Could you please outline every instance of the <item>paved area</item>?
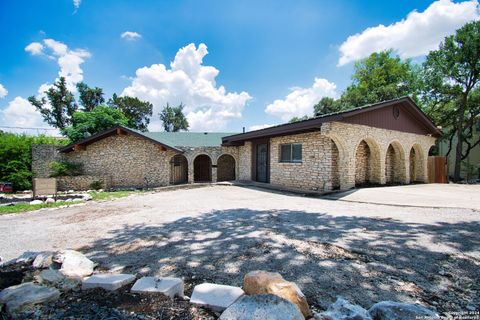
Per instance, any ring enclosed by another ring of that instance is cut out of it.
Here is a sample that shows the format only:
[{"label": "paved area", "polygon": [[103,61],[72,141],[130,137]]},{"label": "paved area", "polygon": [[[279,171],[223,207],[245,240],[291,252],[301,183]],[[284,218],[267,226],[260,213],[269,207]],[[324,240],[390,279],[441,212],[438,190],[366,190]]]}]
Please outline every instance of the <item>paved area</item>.
[{"label": "paved area", "polygon": [[207,282],[236,286],[241,286],[243,277],[247,272],[258,269],[280,272],[286,280],[297,282],[311,304],[324,309],[340,295],[365,307],[382,300],[391,300],[422,303],[440,310],[463,310],[470,305],[480,305],[480,290],[478,280],[480,276],[480,212],[471,209],[402,207],[303,197],[251,188],[231,186],[213,186],[198,189],[180,190],[133,196],[104,202],[90,202],[84,206],[0,216],[0,255],[7,259],[15,257],[24,251],[57,250],[68,248],[79,249],[105,270],[164,277],[173,276],[200,283]]},{"label": "paved area", "polygon": [[480,185],[437,184],[421,184],[415,185],[385,187],[357,189],[331,195],[326,198],[347,201],[367,203],[392,205],[425,207],[444,208],[461,208],[472,209],[480,211]]}]

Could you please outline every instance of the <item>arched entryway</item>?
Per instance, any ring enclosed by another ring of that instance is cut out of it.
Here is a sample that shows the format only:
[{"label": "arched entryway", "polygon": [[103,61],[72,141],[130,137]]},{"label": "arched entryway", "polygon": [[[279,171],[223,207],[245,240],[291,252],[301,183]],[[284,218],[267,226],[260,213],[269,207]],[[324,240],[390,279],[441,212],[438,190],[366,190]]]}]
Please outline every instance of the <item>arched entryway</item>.
[{"label": "arched entryway", "polygon": [[188,181],[188,163],[187,158],[183,155],[176,155],[171,159],[170,164],[170,183],[173,184],[178,184],[187,183]]},{"label": "arched entryway", "polygon": [[194,182],[211,182],[212,180],[212,173],[211,175],[212,169],[212,163],[211,158],[207,155],[204,154],[197,156],[194,161]]},{"label": "arched entryway", "polygon": [[231,181],[236,179],[235,170],[235,161],[234,157],[228,154],[223,154],[218,158],[217,163],[217,181]]},{"label": "arched entryway", "polygon": [[421,147],[418,145],[413,145],[410,151],[409,160],[410,168],[409,166],[410,177],[410,181],[411,183],[416,182],[423,182],[423,156]]},{"label": "arched entryway", "polygon": [[405,158],[403,150],[401,146],[398,142],[393,142],[389,144],[387,149],[385,161],[385,180],[386,184],[405,183],[405,177],[406,173],[405,164]]},{"label": "arched entryway", "polygon": [[339,154],[339,150],[336,144],[332,139],[331,141],[331,177],[332,189],[335,190],[340,188],[340,180],[339,165],[340,159]]},{"label": "arched entryway", "polygon": [[355,155],[355,185],[359,186],[371,183],[371,177],[372,155],[372,151],[370,147],[363,139],[357,147]]}]

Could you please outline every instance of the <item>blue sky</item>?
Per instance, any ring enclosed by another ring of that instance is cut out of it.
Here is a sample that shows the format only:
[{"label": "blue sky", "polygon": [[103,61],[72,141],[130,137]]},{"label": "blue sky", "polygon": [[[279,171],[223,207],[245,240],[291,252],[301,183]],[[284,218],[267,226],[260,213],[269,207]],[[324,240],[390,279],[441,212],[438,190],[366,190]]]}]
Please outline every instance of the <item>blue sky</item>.
[{"label": "blue sky", "polygon": [[39,115],[25,99],[45,89],[61,74],[66,75],[72,89],[77,81],[104,88],[107,99],[113,93],[133,95],[152,102],[155,107],[150,130],[160,130],[157,114],[167,100],[171,104],[183,103],[193,131],[239,131],[244,127],[251,129],[283,122],[294,116],[311,113],[315,102],[322,96],[338,96],[349,83],[354,61],[378,50],[392,48],[403,57],[420,61],[429,50],[435,49],[443,38],[465,23],[479,17],[479,7],[476,1],[453,2],[448,0],[430,1],[210,1],[100,1],[86,0],[26,1],[0,0],[0,41],[1,45],[0,82],[0,126],[47,127]]}]

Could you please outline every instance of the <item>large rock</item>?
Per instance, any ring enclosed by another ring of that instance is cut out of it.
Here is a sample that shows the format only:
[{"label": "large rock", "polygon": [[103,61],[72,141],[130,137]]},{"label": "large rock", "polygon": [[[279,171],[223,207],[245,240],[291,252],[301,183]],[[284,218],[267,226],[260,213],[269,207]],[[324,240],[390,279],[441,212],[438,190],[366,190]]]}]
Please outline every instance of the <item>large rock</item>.
[{"label": "large rock", "polygon": [[231,286],[214,284],[210,283],[204,283],[194,287],[190,303],[202,306],[210,309],[216,311],[220,312],[224,310],[237,300],[240,297],[244,295],[244,291],[240,288]]},{"label": "large rock", "polygon": [[57,300],[60,295],[60,291],[54,288],[50,288],[42,286],[36,285],[30,282],[18,285],[7,288],[0,292],[0,304],[5,304],[8,312],[13,313],[20,311],[25,307],[36,304]]},{"label": "large rock", "polygon": [[65,279],[64,275],[59,272],[59,271],[51,269],[46,269],[39,273],[35,278],[39,283],[47,283],[56,284],[61,282]]},{"label": "large rock", "polygon": [[109,291],[113,291],[118,289],[132,282],[136,279],[134,275],[128,274],[119,274],[108,273],[104,274],[97,274],[90,277],[82,281],[82,289],[84,290],[96,288],[102,288]]},{"label": "large rock", "polygon": [[76,278],[82,278],[88,276],[92,274],[95,266],[94,262],[93,262],[81,253],[73,250],[65,250],[56,255],[53,260],[56,262],[61,264],[60,272],[67,277]]},{"label": "large rock", "polygon": [[296,305],[275,295],[269,294],[261,294],[257,295],[243,296],[223,312],[219,319],[222,320],[304,320],[304,317]]},{"label": "large rock", "polygon": [[52,252],[40,252],[35,258],[35,259],[32,264],[33,267],[39,269],[44,269],[48,268],[52,265],[54,253]]},{"label": "large rock", "polygon": [[182,279],[178,278],[165,277],[161,278],[153,277],[143,277],[135,282],[135,283],[131,289],[131,293],[160,293],[172,298],[175,296],[182,298],[184,297],[184,283]]},{"label": "large rock", "polygon": [[38,254],[38,252],[26,251],[27,252],[23,252],[19,257],[15,259],[15,263],[19,264],[23,263],[28,264],[32,263]]},{"label": "large rock", "polygon": [[389,301],[383,301],[373,305],[369,310],[369,312],[373,320],[399,320],[422,319],[439,319],[438,315],[432,311],[422,306],[414,304],[401,303],[397,302]]},{"label": "large rock", "polygon": [[274,294],[295,304],[301,311],[304,316],[308,318],[311,314],[308,303],[305,296],[300,289],[295,283],[287,281],[278,273],[274,273],[265,271],[258,270],[256,271],[252,271],[245,275],[244,280],[244,290],[247,295],[264,294]]},{"label": "large rock", "polygon": [[30,205],[34,205],[43,204],[43,201],[41,200],[34,200],[29,202]]},{"label": "large rock", "polygon": [[329,307],[327,311],[320,313],[315,314],[315,320],[372,320],[368,311],[360,306],[352,304],[346,300],[340,297],[338,297],[336,302]]}]

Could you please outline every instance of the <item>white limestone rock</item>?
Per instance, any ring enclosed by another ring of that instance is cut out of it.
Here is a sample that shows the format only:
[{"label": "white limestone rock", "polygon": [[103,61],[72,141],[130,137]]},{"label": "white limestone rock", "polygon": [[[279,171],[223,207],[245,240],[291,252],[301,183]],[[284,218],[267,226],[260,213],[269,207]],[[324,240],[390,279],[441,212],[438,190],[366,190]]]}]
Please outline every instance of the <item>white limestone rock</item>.
[{"label": "white limestone rock", "polygon": [[65,250],[54,256],[54,262],[61,263],[60,272],[67,277],[74,278],[82,278],[88,276],[92,274],[95,266],[94,262],[93,262],[80,252],[73,250]]},{"label": "white limestone rock", "polygon": [[156,277],[143,277],[135,282],[135,283],[131,289],[131,293],[160,293],[172,298],[175,296],[182,298],[184,297],[184,283],[182,279],[176,278],[164,277],[160,278]]},{"label": "white limestone rock", "polygon": [[327,311],[316,314],[314,318],[317,320],[373,320],[368,312],[368,311],[360,306],[352,304],[346,300],[341,297],[338,297],[335,303],[330,306]]},{"label": "white limestone rock", "polygon": [[373,305],[369,310],[369,314],[373,320],[398,320],[421,319],[439,319],[438,315],[432,311],[420,305],[412,304],[402,303],[391,301],[383,301]]},{"label": "white limestone rock", "polygon": [[53,263],[53,259],[54,253],[52,252],[40,252],[35,258],[32,264],[33,267],[38,269],[42,269],[49,268]]},{"label": "white limestone rock", "polygon": [[220,316],[219,320],[303,320],[305,319],[300,310],[296,305],[284,299],[272,294],[259,294],[253,295],[243,296],[225,310]]},{"label": "white limestone rock", "polygon": [[0,304],[5,304],[8,312],[13,313],[20,311],[25,307],[30,306],[36,304],[47,302],[54,301],[58,299],[60,295],[60,291],[54,288],[52,288],[36,285],[30,282],[25,283],[7,288],[0,292]]},{"label": "white limestone rock", "polygon": [[109,291],[113,291],[118,289],[128,284],[133,282],[135,280],[135,276],[130,274],[97,274],[82,280],[82,290],[97,288],[102,288]]},{"label": "white limestone rock", "polygon": [[47,198],[45,201],[46,204],[51,203],[55,203],[56,202],[55,199],[51,198]]},{"label": "white limestone rock", "polygon": [[32,205],[43,204],[43,201],[41,200],[32,200],[34,201],[30,201],[29,204]]},{"label": "white limestone rock", "polygon": [[190,301],[190,303],[194,304],[208,308],[212,310],[221,312],[227,308],[239,298],[244,295],[244,291],[240,288],[231,286],[214,284],[210,283],[205,283],[195,286]]}]

